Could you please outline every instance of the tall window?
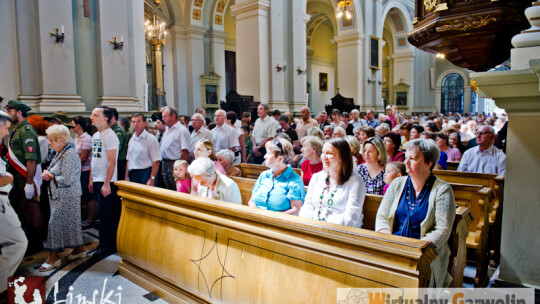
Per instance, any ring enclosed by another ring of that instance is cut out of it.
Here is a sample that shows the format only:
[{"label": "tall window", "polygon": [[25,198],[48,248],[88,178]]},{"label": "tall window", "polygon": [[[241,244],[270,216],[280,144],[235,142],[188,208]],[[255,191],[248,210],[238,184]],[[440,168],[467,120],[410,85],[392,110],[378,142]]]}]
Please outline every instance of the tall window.
[{"label": "tall window", "polygon": [[456,113],[454,112],[463,113],[464,84],[464,80],[460,75],[455,73],[446,75],[442,82],[441,101],[441,112],[445,113],[449,112]]}]

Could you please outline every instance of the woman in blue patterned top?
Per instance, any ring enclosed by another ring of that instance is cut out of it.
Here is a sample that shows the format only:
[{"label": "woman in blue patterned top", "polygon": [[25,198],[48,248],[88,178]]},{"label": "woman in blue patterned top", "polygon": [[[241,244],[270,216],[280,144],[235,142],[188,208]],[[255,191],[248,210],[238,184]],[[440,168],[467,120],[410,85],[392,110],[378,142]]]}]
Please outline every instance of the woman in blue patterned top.
[{"label": "woman in blue patterned top", "polygon": [[378,137],[372,137],[364,141],[361,152],[366,163],[356,166],[354,171],[362,177],[368,194],[383,195],[383,190],[385,185],[384,180],[385,167],[387,160],[386,149],[382,140]]},{"label": "woman in blue patterned top", "polygon": [[293,150],[291,143],[285,139],[280,138],[267,142],[265,146],[267,151],[265,158],[266,164],[270,169],[261,173],[252,190],[252,196],[249,202],[249,206],[255,207],[268,210],[284,212],[284,213],[297,215],[302,206],[305,195],[305,190],[303,182],[300,176],[294,172],[290,165],[286,165]]}]

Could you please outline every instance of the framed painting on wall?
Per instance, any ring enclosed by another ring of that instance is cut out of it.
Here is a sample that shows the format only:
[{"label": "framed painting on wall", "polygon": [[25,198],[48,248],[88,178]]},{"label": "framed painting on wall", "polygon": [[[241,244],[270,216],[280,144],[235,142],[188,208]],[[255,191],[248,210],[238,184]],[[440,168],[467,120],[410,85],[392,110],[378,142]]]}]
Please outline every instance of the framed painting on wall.
[{"label": "framed painting on wall", "polygon": [[319,73],[319,90],[322,91],[328,91],[328,74],[326,73]]},{"label": "framed painting on wall", "polygon": [[370,36],[370,68],[373,69],[380,69],[381,67],[381,63],[380,44],[380,38],[378,38],[374,36]]}]

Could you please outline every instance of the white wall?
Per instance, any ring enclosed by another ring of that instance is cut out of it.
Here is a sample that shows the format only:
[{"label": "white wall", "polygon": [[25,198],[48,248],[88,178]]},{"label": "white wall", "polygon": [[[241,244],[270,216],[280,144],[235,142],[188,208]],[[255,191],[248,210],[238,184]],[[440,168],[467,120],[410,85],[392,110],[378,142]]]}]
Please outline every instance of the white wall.
[{"label": "white wall", "polygon": [[[312,103],[311,107],[312,113],[317,113],[325,109],[324,106],[331,103],[330,99],[336,95],[334,91],[334,70],[333,65],[312,61],[311,72],[311,79],[308,81],[311,83]],[[319,73],[328,73],[328,91],[319,91]]]},{"label": "white wall", "polygon": [[[0,43],[0,70],[3,73],[0,73],[0,96],[4,97],[7,100],[16,99],[20,91],[19,84],[19,76],[17,62],[17,47],[16,28],[14,0],[4,0],[0,2],[0,27],[3,31],[0,31],[0,40],[5,43]],[[7,104],[6,100],[3,105]]]}]

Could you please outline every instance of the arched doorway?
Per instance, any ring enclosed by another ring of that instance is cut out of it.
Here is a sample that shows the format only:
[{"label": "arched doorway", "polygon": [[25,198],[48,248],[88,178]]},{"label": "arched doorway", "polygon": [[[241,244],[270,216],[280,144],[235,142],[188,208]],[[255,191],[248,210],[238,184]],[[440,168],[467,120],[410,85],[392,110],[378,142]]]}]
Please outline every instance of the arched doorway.
[{"label": "arched doorway", "polygon": [[443,78],[441,89],[441,112],[444,113],[450,112],[455,113],[463,113],[464,87],[464,80],[459,74],[455,73],[450,73]]}]

